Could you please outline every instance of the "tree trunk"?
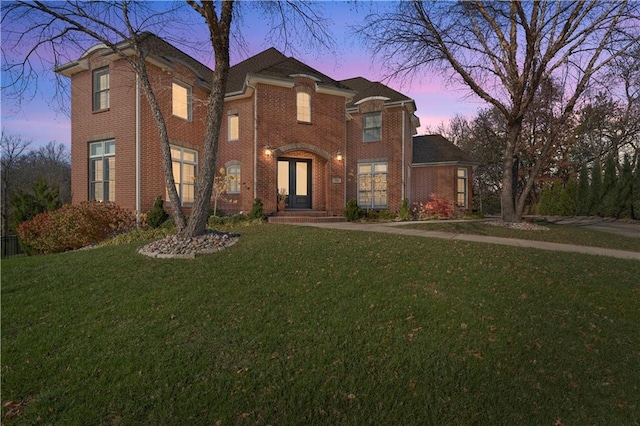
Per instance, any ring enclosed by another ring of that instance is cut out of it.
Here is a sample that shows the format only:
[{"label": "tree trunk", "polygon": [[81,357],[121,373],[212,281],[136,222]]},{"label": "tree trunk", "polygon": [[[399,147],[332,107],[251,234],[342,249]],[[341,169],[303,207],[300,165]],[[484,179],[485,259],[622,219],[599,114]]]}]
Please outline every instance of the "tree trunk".
[{"label": "tree trunk", "polygon": [[522,126],[522,118],[514,120],[510,120],[507,126],[507,140],[504,153],[502,187],[501,199],[502,211],[502,219],[506,222],[520,222],[522,218],[522,210],[517,208],[517,184],[514,188],[514,178],[518,179],[514,174],[513,165],[514,167],[514,158]]}]

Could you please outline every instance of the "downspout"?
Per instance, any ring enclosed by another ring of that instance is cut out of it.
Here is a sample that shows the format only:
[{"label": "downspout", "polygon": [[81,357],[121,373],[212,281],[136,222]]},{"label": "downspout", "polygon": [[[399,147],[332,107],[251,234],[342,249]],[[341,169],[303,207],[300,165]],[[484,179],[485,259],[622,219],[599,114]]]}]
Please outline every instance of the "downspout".
[{"label": "downspout", "polygon": [[140,166],[141,161],[140,148],[140,133],[141,129],[140,122],[140,98],[139,75],[140,74],[136,73],[136,88],[135,107],[136,111],[135,126],[136,159],[136,225],[137,229],[141,229],[141,181]]},{"label": "downspout", "polygon": [[346,101],[345,104],[345,110],[344,133],[344,145],[343,168],[343,173],[342,177],[343,181],[343,202],[341,208],[344,209],[347,203],[347,161],[349,157],[347,150],[347,137],[348,139],[347,122],[348,122],[346,108]]},{"label": "downspout", "polygon": [[247,82],[247,87],[254,89],[254,134],[253,171],[253,200],[257,199],[257,169],[258,161],[257,157],[258,153],[258,134],[257,127],[258,123],[257,106],[257,100],[258,92],[256,86],[252,86]]},{"label": "downspout", "polygon": [[402,102],[402,160],[402,180],[401,199],[402,202],[406,198],[405,193],[405,187],[406,183],[405,174],[405,139],[406,121],[405,123],[406,117],[405,102]]}]

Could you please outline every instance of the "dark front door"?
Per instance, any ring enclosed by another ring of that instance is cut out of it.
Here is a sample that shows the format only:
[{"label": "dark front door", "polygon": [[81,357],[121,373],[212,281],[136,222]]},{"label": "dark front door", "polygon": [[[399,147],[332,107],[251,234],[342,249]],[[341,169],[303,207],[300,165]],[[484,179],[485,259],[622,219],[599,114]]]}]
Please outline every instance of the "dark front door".
[{"label": "dark front door", "polygon": [[287,201],[287,208],[296,209],[311,209],[311,160],[287,158],[278,158],[278,191],[284,190],[288,194]]}]

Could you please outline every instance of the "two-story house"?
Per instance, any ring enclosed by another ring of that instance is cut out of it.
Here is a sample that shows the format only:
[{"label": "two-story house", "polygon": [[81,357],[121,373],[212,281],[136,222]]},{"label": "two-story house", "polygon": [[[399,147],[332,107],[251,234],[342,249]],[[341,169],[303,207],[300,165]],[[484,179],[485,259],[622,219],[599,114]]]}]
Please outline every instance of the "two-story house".
[{"label": "two-story house", "polygon": [[[398,210],[404,198],[412,202],[424,202],[431,192],[436,192],[468,209],[471,204],[471,173],[475,163],[467,158],[449,159],[425,158],[423,146],[430,140],[413,139],[419,124],[414,100],[382,84],[359,77],[338,81],[275,49],[271,48],[230,67],[216,168],[224,169],[228,182],[226,193],[218,208],[227,212],[249,211],[255,198],[260,198],[267,213],[276,213],[279,190],[286,193],[287,209],[317,211],[332,216],[341,216],[348,199],[356,199],[362,208]],[[149,210],[158,195],[166,197],[157,127],[136,75],[128,64],[102,44],[89,49],[77,60],[56,68],[56,72],[71,78],[72,142],[72,195],[74,203],[89,200],[113,201],[125,208],[144,212]],[[175,183],[184,208],[188,209],[194,197],[194,188],[200,166],[211,69],[151,33],[146,33],[142,40],[149,76],[166,121],[171,147]],[[119,46],[126,51],[128,40]],[[443,143],[457,150],[449,141]],[[439,175],[435,186],[434,173]]]}]

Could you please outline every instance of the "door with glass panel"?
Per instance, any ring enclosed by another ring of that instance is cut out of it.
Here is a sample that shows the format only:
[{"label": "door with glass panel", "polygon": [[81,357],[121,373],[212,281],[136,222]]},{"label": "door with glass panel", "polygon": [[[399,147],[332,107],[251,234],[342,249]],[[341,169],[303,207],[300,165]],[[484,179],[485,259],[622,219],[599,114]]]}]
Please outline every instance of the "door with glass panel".
[{"label": "door with glass panel", "polygon": [[286,207],[292,209],[311,209],[311,160],[283,158],[278,158],[278,175],[277,179],[278,193],[283,191],[287,194],[286,201]]}]

